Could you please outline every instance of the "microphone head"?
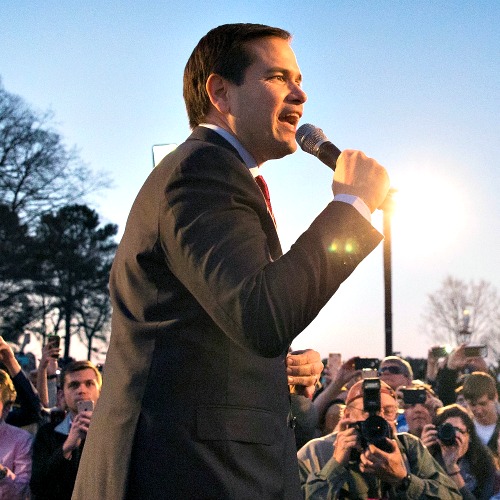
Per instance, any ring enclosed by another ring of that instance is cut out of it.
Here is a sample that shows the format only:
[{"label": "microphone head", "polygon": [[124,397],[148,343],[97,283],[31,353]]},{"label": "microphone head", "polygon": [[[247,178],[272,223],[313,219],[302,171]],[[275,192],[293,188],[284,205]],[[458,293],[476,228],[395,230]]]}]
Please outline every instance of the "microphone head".
[{"label": "microphone head", "polygon": [[315,156],[318,156],[320,146],[329,139],[327,138],[321,129],[311,124],[307,123],[300,126],[296,132],[296,140],[302,150],[306,152]]}]

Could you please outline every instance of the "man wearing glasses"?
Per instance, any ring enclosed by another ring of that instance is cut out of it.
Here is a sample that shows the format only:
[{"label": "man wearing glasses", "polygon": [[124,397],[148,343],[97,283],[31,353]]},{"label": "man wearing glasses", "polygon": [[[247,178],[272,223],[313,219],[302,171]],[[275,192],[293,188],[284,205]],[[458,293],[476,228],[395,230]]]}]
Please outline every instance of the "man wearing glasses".
[{"label": "man wearing glasses", "polygon": [[398,411],[396,394],[390,386],[381,381],[380,396],[380,410],[377,414],[386,420],[391,430],[392,438],[385,438],[385,451],[370,443],[363,448],[358,423],[367,419],[370,415],[364,411],[363,400],[363,381],[358,381],[348,392],[344,416],[339,423],[339,430],[324,437],[312,440],[299,450],[298,455],[302,490],[305,499],[380,498],[404,498],[409,499],[426,498],[459,499],[461,496],[455,486],[418,438],[406,433],[396,434],[395,423]]},{"label": "man wearing glasses", "polygon": [[407,386],[411,385],[413,378],[413,372],[410,364],[405,360],[397,356],[388,356],[382,360],[379,369],[379,376],[381,380],[387,384],[394,390],[401,386]]}]

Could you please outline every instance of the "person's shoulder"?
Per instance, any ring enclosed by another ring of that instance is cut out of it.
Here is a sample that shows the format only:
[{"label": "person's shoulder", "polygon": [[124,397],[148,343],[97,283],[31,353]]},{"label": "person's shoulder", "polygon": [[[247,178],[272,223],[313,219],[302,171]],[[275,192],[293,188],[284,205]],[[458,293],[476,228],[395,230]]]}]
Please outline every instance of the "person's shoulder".
[{"label": "person's shoulder", "polygon": [[[5,423],[2,427],[6,430],[5,434],[8,435],[8,439],[18,441],[32,441],[34,437],[30,432],[26,430],[19,427],[8,424]],[[5,435],[2,439],[6,439]]]},{"label": "person's shoulder", "polygon": [[336,439],[337,433],[331,433],[327,435],[317,438],[312,439],[299,449],[298,454],[299,459],[304,458],[312,454],[317,455],[321,451],[328,450],[333,453],[333,445]]},{"label": "person's shoulder", "polygon": [[424,447],[423,443],[418,437],[411,434],[407,432],[401,432],[396,434],[396,437],[399,442],[405,449],[416,448]]},{"label": "person's shoulder", "polygon": [[44,436],[56,434],[58,432],[54,429],[56,428],[58,424],[52,422],[48,422],[40,426],[36,434],[37,438],[39,436]]}]

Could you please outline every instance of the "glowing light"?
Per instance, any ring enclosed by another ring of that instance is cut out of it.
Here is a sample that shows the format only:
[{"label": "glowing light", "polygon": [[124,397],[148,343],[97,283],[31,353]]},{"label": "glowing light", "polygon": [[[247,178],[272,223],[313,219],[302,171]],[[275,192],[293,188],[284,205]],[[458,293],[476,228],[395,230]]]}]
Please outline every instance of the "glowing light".
[{"label": "glowing light", "polygon": [[338,249],[338,246],[336,242],[332,242],[329,248],[329,252],[334,253],[336,253]]},{"label": "glowing light", "polygon": [[395,196],[395,207],[392,219],[393,244],[395,249],[404,252],[406,256],[427,257],[432,254],[441,253],[451,251],[456,245],[467,226],[467,211],[464,196],[450,178],[441,178],[434,172],[425,172],[421,170],[415,174],[393,181],[398,190]]}]

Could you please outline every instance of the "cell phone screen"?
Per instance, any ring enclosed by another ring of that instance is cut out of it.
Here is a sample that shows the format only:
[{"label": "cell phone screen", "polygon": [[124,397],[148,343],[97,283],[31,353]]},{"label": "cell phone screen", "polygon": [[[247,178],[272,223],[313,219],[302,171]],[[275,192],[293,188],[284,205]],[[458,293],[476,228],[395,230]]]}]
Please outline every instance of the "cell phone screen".
[{"label": "cell phone screen", "polygon": [[84,411],[93,411],[94,407],[94,405],[93,401],[89,400],[84,400],[82,401],[77,401],[77,405],[78,413],[80,413]]}]

